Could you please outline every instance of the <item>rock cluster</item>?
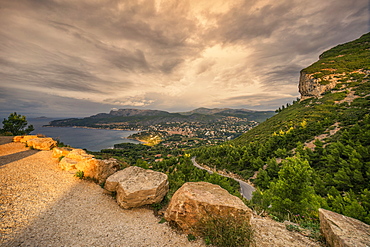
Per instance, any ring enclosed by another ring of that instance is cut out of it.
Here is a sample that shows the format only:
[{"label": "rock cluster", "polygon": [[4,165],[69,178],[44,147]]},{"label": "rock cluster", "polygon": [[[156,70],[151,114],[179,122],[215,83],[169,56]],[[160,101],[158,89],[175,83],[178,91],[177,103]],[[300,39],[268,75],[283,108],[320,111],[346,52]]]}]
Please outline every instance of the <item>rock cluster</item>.
[{"label": "rock cluster", "polygon": [[37,138],[39,137],[36,135],[25,135],[23,136],[14,136],[13,138],[13,142],[16,142],[27,143],[27,140]]},{"label": "rock cluster", "polygon": [[23,136],[15,136],[13,139],[14,142],[17,142],[26,143],[28,147],[32,147],[33,149],[40,150],[50,150],[57,146],[57,142],[51,138],[45,138],[43,137],[41,138],[36,135],[27,135]]},{"label": "rock cluster", "polygon": [[169,189],[169,184],[167,175],[163,173],[144,169],[136,166],[132,166],[117,172],[108,178],[105,184],[105,189],[111,192],[116,192],[117,194],[116,198],[118,203],[121,207],[126,209],[161,202]]},{"label": "rock cluster", "polygon": [[43,150],[50,150],[57,146],[57,142],[51,138],[34,138],[36,139],[31,139],[27,140],[27,146],[34,148],[32,149]]},{"label": "rock cluster", "polygon": [[175,192],[165,213],[165,219],[168,221],[173,222],[186,232],[191,232],[191,229],[197,225],[202,219],[204,217],[208,215],[219,216],[230,216],[244,218],[245,221],[250,222],[252,211],[237,197],[230,194],[224,189],[217,185],[205,182],[187,182],[179,190]]},{"label": "rock cluster", "polygon": [[64,170],[69,171],[73,170],[78,171],[83,171],[85,177],[88,177],[94,179],[99,183],[104,183],[108,177],[118,171],[120,167],[118,163],[115,159],[103,160],[95,159],[93,155],[87,154],[84,150],[80,149],[62,148],[54,148],[53,153],[54,158],[60,158],[59,166]]},{"label": "rock cluster", "polygon": [[352,246],[361,247],[366,247],[370,246],[370,226],[358,220],[324,209],[319,209],[320,225],[320,229],[326,240],[328,244],[332,247],[348,247]]}]

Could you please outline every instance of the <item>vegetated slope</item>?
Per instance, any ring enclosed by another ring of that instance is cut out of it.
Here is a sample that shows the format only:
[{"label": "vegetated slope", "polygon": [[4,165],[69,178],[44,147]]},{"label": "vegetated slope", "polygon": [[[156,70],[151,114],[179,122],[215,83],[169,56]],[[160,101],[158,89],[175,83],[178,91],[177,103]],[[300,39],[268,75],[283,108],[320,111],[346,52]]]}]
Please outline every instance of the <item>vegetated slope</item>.
[{"label": "vegetated slope", "polygon": [[138,125],[143,126],[147,126],[169,122],[194,122],[209,123],[217,121],[225,117],[232,116],[242,118],[251,121],[261,122],[275,114],[273,111],[252,111],[244,109],[214,109],[200,108],[191,112],[177,113],[170,113],[165,111],[153,110],[123,109],[112,111],[109,114],[105,113],[100,113],[96,115],[80,119],[76,118],[57,120],[51,122],[49,126],[81,126],[98,128],[103,127],[107,127],[118,128],[126,126],[134,126]]},{"label": "vegetated slope", "polygon": [[256,111],[245,109],[241,109],[219,108],[215,108],[211,109],[202,107],[188,112],[179,112],[179,114],[184,115],[202,114],[203,115],[213,115],[221,117],[230,116],[234,117],[247,118],[254,121],[258,122],[262,122],[266,120],[268,118],[274,115],[275,115],[273,111]]},{"label": "vegetated slope", "polygon": [[232,141],[216,147],[204,147],[193,152],[199,162],[233,171],[247,178],[258,172],[257,178],[252,180],[259,189],[254,195],[253,204],[279,216],[296,215],[313,217],[317,215],[317,208],[323,207],[361,220],[369,224],[370,220],[370,83],[370,32],[356,40],[336,47],[322,54],[319,61],[301,71],[300,91],[304,100],[279,109],[279,113]]}]

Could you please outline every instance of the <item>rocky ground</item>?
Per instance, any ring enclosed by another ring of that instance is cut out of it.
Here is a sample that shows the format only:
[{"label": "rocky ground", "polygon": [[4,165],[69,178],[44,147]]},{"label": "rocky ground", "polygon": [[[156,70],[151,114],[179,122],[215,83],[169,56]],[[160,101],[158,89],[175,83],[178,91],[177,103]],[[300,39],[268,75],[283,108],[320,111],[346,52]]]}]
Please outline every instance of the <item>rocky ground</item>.
[{"label": "rocky ground", "polygon": [[[204,246],[203,241],[188,242],[186,235],[177,233],[165,223],[159,224],[160,218],[154,216],[153,212],[147,208],[142,208],[127,210],[120,208],[112,197],[105,192],[102,188],[94,183],[76,178],[73,173],[60,170],[57,165],[57,161],[52,159],[51,151],[42,151],[30,150],[21,143],[9,143],[11,138],[0,136],[0,246],[145,246]],[[255,230],[255,246],[320,246],[320,245],[296,232],[287,231],[283,224],[268,219],[255,216],[252,220],[252,225]]]}]

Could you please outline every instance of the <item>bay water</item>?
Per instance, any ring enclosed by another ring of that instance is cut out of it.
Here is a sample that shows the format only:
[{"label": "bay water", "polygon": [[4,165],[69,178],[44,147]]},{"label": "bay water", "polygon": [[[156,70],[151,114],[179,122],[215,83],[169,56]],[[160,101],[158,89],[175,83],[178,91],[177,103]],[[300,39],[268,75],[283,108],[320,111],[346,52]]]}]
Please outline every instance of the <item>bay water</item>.
[{"label": "bay water", "polygon": [[52,138],[61,142],[74,148],[79,148],[86,149],[90,151],[99,151],[102,149],[106,149],[113,148],[114,144],[123,143],[132,143],[139,144],[140,142],[135,140],[127,139],[128,136],[132,134],[138,133],[138,131],[111,130],[103,129],[73,128],[75,127],[42,127],[47,124],[54,119],[47,118],[30,118],[27,119],[28,123],[34,125],[35,130],[29,134],[42,134],[48,137],[52,137]]}]

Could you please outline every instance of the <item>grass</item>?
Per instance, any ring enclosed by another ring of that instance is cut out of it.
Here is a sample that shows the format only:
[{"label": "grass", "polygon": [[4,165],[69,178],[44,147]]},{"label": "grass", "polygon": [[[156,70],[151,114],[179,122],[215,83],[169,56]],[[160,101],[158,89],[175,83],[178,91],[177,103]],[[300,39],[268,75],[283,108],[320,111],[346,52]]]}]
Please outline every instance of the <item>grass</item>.
[{"label": "grass", "polygon": [[235,218],[229,215],[225,216],[208,216],[203,218],[194,229],[195,232],[204,239],[207,245],[211,244],[220,247],[247,247],[252,245],[253,239],[253,231],[250,225],[245,219],[241,218]]}]

